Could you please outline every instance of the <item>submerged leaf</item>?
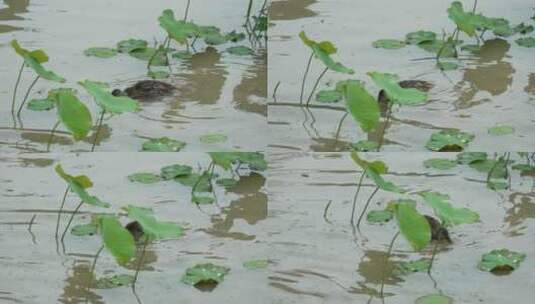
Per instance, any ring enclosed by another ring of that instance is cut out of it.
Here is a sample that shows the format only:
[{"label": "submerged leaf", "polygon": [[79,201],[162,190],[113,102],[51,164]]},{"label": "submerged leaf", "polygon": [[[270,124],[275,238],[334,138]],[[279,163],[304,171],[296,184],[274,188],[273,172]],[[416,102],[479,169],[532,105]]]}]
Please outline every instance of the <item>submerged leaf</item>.
[{"label": "submerged leaf", "polygon": [[56,90],[51,97],[56,102],[58,118],[67,129],[71,132],[74,139],[77,140],[81,140],[85,138],[92,128],[92,118],[89,109],[69,90]]},{"label": "submerged leaf", "polygon": [[515,131],[514,127],[507,125],[497,125],[488,129],[488,133],[491,135],[496,136],[506,135],[513,134]]},{"label": "submerged leaf", "polygon": [[[183,176],[179,176],[174,179],[177,183],[178,182],[183,185],[188,187],[192,187],[196,185],[196,191],[199,192],[211,192],[212,188],[209,177],[207,175],[203,175],[195,173],[194,173],[187,175]],[[200,181],[198,180],[201,179]]]},{"label": "submerged leaf", "polygon": [[128,54],[133,57],[141,60],[148,61],[152,59],[151,66],[167,66],[168,61],[167,58],[166,51],[162,49],[157,49],[150,47],[140,48],[132,50]]},{"label": "submerged leaf", "polygon": [[433,158],[424,161],[424,166],[427,168],[432,168],[440,170],[447,170],[453,168],[457,165],[457,162],[453,160],[442,158]]},{"label": "submerged leaf", "polygon": [[380,114],[380,110],[379,105],[375,98],[369,94],[360,81],[350,80],[344,84],[344,95],[348,112],[350,112],[353,118],[357,121],[364,132],[370,132],[376,129],[379,122]]},{"label": "submerged leaf", "polygon": [[150,139],[142,144],[142,151],[157,152],[178,152],[186,146],[186,143],[184,142],[168,138],[169,137],[163,137],[157,138]]},{"label": "submerged leaf", "polygon": [[372,210],[367,213],[367,221],[374,223],[382,223],[390,221],[393,217],[393,213],[389,210]]},{"label": "submerged leaf", "polygon": [[93,47],[85,50],[84,53],[87,56],[91,57],[105,58],[109,58],[113,57],[117,55],[117,50],[112,48],[102,47]]},{"label": "submerged leaf", "polygon": [[269,263],[269,261],[267,260],[250,260],[245,262],[244,261],[243,266],[246,268],[251,270],[258,269],[263,269],[268,267]]},{"label": "submerged leaf", "polygon": [[458,163],[461,164],[469,164],[473,162],[478,161],[486,160],[487,158],[487,153],[485,152],[464,152],[457,154],[456,158]]},{"label": "submerged leaf", "polygon": [[201,141],[199,142],[206,144],[210,144],[221,143],[227,141],[228,137],[226,135],[218,133],[213,133],[211,134],[207,134],[200,136],[199,140]]},{"label": "submerged leaf", "polygon": [[474,135],[467,133],[461,131],[456,129],[450,129],[446,130],[442,130],[436,133],[432,134],[430,140],[426,144],[426,148],[432,151],[448,152],[453,151],[461,151],[474,139]]},{"label": "submerged leaf", "polygon": [[166,166],[161,168],[161,173],[160,173],[163,179],[168,180],[173,179],[177,177],[189,175],[192,173],[192,166],[175,164],[173,165]]},{"label": "submerged leaf", "polygon": [[136,112],[139,108],[139,104],[137,101],[125,96],[113,96],[108,90],[108,85],[103,83],[85,80],[78,83],[85,88],[88,93],[93,96],[98,105],[105,111],[109,113],[116,114],[120,114],[126,112]]},{"label": "submerged leaf", "polygon": [[161,177],[158,175],[153,173],[145,172],[137,172],[139,173],[135,173],[128,176],[129,181],[133,182],[137,182],[145,184],[150,184],[155,183],[161,181]]},{"label": "submerged leaf", "polygon": [[519,267],[521,262],[525,260],[526,256],[525,254],[512,251],[505,249],[496,249],[482,255],[482,258],[478,266],[479,269],[485,271],[493,272],[498,274],[511,272],[512,271]]},{"label": "submerged leaf", "polygon": [[123,40],[117,43],[117,51],[121,53],[129,53],[136,50],[146,48],[148,45],[147,41],[139,39],[129,39],[127,40]]},{"label": "submerged leaf", "polygon": [[98,226],[94,223],[93,222],[86,224],[82,224],[76,225],[71,228],[71,234],[75,235],[76,236],[91,236],[95,234],[97,234]]},{"label": "submerged leaf", "polygon": [[420,251],[428,245],[431,239],[431,230],[428,222],[416,209],[414,201],[410,200],[400,201],[395,202],[394,213],[398,223],[399,228],[402,234],[416,251]]},{"label": "submerged leaf", "polygon": [[365,152],[377,150],[379,146],[379,145],[376,141],[362,140],[355,143],[352,143],[351,146],[354,150],[361,152]]},{"label": "submerged leaf", "polygon": [[181,237],[184,233],[183,228],[174,223],[170,222],[157,221],[150,209],[142,208],[129,205],[125,208],[128,213],[128,217],[138,222],[141,226],[144,234],[148,235],[152,239],[168,239],[177,238]]},{"label": "submerged leaf", "polygon": [[55,106],[55,102],[53,99],[46,97],[48,98],[40,99],[33,99],[28,102],[27,107],[29,110],[38,111],[46,111],[54,108]]},{"label": "submerged leaf", "polygon": [[399,275],[407,275],[411,273],[420,272],[424,272],[428,270],[430,266],[431,262],[431,260],[426,258],[421,258],[421,259],[410,261],[396,263],[396,266],[395,273]]},{"label": "submerged leaf", "polygon": [[381,39],[373,42],[372,44],[374,48],[394,49],[399,49],[404,47],[405,46],[405,42],[400,40],[392,39]]},{"label": "submerged leaf", "polygon": [[397,81],[398,79],[397,75],[381,73],[377,72],[370,72],[366,74],[368,74],[372,79],[377,86],[384,90],[391,101],[398,104],[403,105],[418,105],[426,103],[427,99],[427,93],[414,88],[403,88],[399,85]]},{"label": "submerged leaf", "polygon": [[406,37],[406,43],[408,44],[412,44],[416,45],[424,42],[433,41],[436,39],[436,33],[435,33],[431,31],[427,31],[419,30],[421,31],[412,32],[407,34]]},{"label": "submerged leaf", "polygon": [[520,46],[530,48],[535,47],[535,37],[528,37],[524,38],[520,38],[514,41]]},{"label": "submerged leaf", "polygon": [[116,275],[100,278],[95,282],[95,287],[93,288],[102,289],[109,289],[124,286],[130,285],[134,282],[134,278],[132,275],[126,274],[118,274],[120,275]]},{"label": "submerged leaf", "polygon": [[467,208],[455,208],[447,201],[451,198],[447,195],[436,192],[424,192],[419,194],[424,198],[425,203],[432,207],[436,216],[440,218],[443,226],[457,225],[462,224],[470,224],[479,221],[479,214]]},{"label": "submerged leaf", "polygon": [[119,264],[123,265],[130,261],[135,255],[135,242],[133,237],[129,231],[124,228],[116,217],[110,216],[102,216],[100,219],[100,225],[102,238],[105,246],[115,258]]},{"label": "submerged leaf", "polygon": [[418,298],[417,300],[416,298],[415,304],[453,304],[454,302],[452,298],[441,294],[429,294],[431,295],[426,295]]},{"label": "submerged leaf", "polygon": [[227,52],[233,55],[244,56],[249,55],[253,55],[255,51],[250,48],[245,46],[234,46],[226,49]]},{"label": "submerged leaf", "polygon": [[335,103],[343,99],[343,95],[340,91],[336,90],[321,90],[316,94],[315,98],[318,102],[325,103]]},{"label": "submerged leaf", "polygon": [[439,61],[437,64],[438,68],[443,71],[448,71],[455,70],[459,68],[459,66],[457,63],[453,62],[449,62]]}]

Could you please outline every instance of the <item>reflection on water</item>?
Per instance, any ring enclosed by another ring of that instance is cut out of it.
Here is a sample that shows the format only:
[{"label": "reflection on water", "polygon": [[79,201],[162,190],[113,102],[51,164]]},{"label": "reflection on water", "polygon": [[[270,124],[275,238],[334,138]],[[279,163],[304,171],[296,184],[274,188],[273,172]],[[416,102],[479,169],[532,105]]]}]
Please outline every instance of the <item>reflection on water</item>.
[{"label": "reflection on water", "polygon": [[524,89],[526,93],[535,95],[535,73],[532,73],[529,75],[528,84]]},{"label": "reflection on water", "polygon": [[513,205],[506,213],[505,219],[503,220],[509,224],[509,228],[513,230],[508,232],[508,235],[513,236],[519,236],[524,234],[520,231],[527,227],[523,226],[517,227],[520,225],[527,219],[535,219],[535,204],[532,200],[532,198],[535,198],[535,193],[519,193],[517,192],[510,195],[509,200]]},{"label": "reflection on water", "polygon": [[[29,0],[4,0],[3,3],[9,7],[0,9],[0,20],[23,20],[25,19],[17,15],[23,13],[27,12],[27,8],[30,2]],[[5,33],[13,31],[20,30],[21,28],[3,24],[0,24],[0,33]]]},{"label": "reflection on water", "polygon": [[267,195],[260,190],[265,186],[266,178],[260,174],[252,172],[249,176],[242,176],[236,186],[228,191],[243,196],[238,199],[231,202],[229,206],[223,208],[221,213],[211,217],[212,227],[202,230],[214,236],[230,238],[241,240],[251,240],[255,239],[255,235],[250,235],[240,232],[231,232],[235,220],[243,219],[250,225],[254,225],[260,221],[267,218],[267,208],[268,204]]},{"label": "reflection on water", "polygon": [[256,55],[253,59],[253,64],[249,66],[242,77],[240,84],[235,87],[233,91],[233,99],[238,109],[248,112],[257,113],[267,117],[267,106],[265,103],[267,96],[267,56],[266,49],[262,49],[259,55]]},{"label": "reflection on water", "polygon": [[293,20],[301,18],[316,16],[318,14],[307,7],[317,2],[317,0],[284,0],[282,1],[275,1],[271,3],[269,10],[269,16],[270,20]]},{"label": "reflection on water", "polygon": [[487,40],[482,46],[480,50],[477,54],[477,59],[474,63],[477,67],[465,69],[463,79],[454,87],[461,93],[456,105],[458,109],[464,109],[472,107],[486,101],[484,100],[474,100],[475,95],[481,91],[485,91],[495,96],[505,93],[512,83],[512,75],[515,71],[510,63],[503,60],[510,48],[510,44],[506,41],[502,39]]},{"label": "reflection on water", "polygon": [[69,275],[65,281],[63,292],[58,300],[61,303],[71,304],[84,302],[87,298],[88,303],[103,304],[102,297],[91,290],[87,290],[87,285],[91,275],[90,271],[91,265],[90,261],[75,260]]},{"label": "reflection on water", "polygon": [[185,72],[177,75],[184,80],[184,84],[180,91],[179,96],[182,101],[197,101],[202,104],[214,104],[218,101],[228,74],[225,67],[221,62],[221,55],[214,47],[207,47],[203,52],[195,53],[190,59],[184,59],[181,68]]}]

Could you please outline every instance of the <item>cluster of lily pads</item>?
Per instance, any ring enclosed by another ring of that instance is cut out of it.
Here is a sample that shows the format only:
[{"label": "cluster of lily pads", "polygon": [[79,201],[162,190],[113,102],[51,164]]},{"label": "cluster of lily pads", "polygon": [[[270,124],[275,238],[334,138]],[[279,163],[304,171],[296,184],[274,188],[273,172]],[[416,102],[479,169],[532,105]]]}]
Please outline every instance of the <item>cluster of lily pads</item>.
[{"label": "cluster of lily pads", "polygon": [[[388,172],[388,167],[384,162],[376,160],[372,161],[361,159],[357,152],[352,152],[351,156],[353,160],[362,170],[358,183],[351,213],[351,225],[360,233],[360,223],[366,213],[367,222],[374,223],[385,223],[395,218],[399,229],[389,246],[388,257],[390,257],[394,243],[399,234],[403,235],[414,250],[421,253],[429,244],[433,244],[432,257],[396,263],[395,273],[399,275],[406,275],[413,272],[430,272],[439,245],[448,245],[453,243],[449,235],[449,229],[462,224],[472,224],[480,221],[479,213],[464,207],[457,207],[451,203],[449,195],[432,191],[423,191],[409,194],[407,190],[383,178]],[[509,153],[500,156],[496,159],[491,159],[485,152],[464,152],[457,154],[455,161],[445,158],[434,158],[424,161],[424,167],[439,170],[450,170],[457,166],[467,165],[487,175],[487,184],[489,189],[497,191],[511,188],[508,183],[509,173],[508,166],[513,164]],[[515,270],[527,255],[503,248],[499,248],[484,254],[476,268],[481,270],[503,275]],[[364,177],[368,177],[375,185],[375,189],[365,203],[358,219],[355,224],[355,214],[359,195]],[[366,212],[374,196],[380,190],[390,192],[402,197],[392,200],[381,210],[374,210]],[[520,157],[525,157],[527,163],[513,165],[512,169],[519,170],[522,175],[535,175],[535,166],[531,164],[535,154],[519,153]],[[431,208],[438,220],[431,216],[420,213],[417,208],[421,199],[426,206]],[[428,296],[447,299],[450,297],[440,294],[436,294]],[[383,297],[384,277],[379,297]],[[420,303],[443,303],[441,302],[427,302]],[[416,198],[410,196],[416,193]]]},{"label": "cluster of lily pads", "polygon": [[[178,239],[184,235],[186,228],[173,222],[161,221],[155,217],[152,209],[129,204],[120,208],[118,213],[93,213],[88,223],[78,224],[72,227],[71,231],[73,235],[81,237],[99,235],[102,239],[102,245],[98,250],[91,267],[91,276],[87,288],[112,288],[126,285],[130,285],[134,290],[147,245],[150,243],[165,239]],[[236,185],[240,175],[240,168],[247,167],[249,171],[263,171],[267,169],[267,164],[262,153],[236,152],[209,153],[212,161],[207,169],[195,173],[191,166],[176,164],[162,167],[159,174],[142,172],[129,175],[128,179],[133,182],[138,182],[148,184],[164,181],[173,181],[191,188],[191,202],[197,205],[214,203],[214,197],[207,196],[214,191],[213,179],[217,185],[228,189]],[[72,176],[63,170],[62,166],[58,164],[55,168],[56,172],[67,184],[66,188],[57,217],[56,234],[56,240],[60,240],[63,245],[65,237],[76,215],[85,204],[100,208],[109,209],[112,205],[89,193],[88,189],[92,187],[93,183],[89,177],[85,175]],[[211,263],[200,263],[187,269],[181,279],[183,283],[194,286],[202,291],[209,291],[215,288],[229,272],[231,268]],[[93,280],[98,257],[105,248],[115,259],[120,266],[132,266],[136,269],[134,275],[115,273]],[[70,216],[60,238],[59,229],[64,207],[69,193],[74,193],[80,201]],[[243,262],[243,266],[248,269],[267,268],[268,260],[255,259]],[[219,177],[214,171],[216,165],[226,172],[231,173],[232,177]],[[136,251],[139,246],[141,250],[136,259]],[[122,219],[131,221],[123,226]]]},{"label": "cluster of lily pads", "polygon": [[[335,103],[345,99],[345,107],[364,132],[380,132],[378,141],[361,140],[351,145],[355,151],[377,151],[381,149],[392,111],[393,105],[406,106],[418,106],[428,103],[428,93],[419,88],[402,86],[399,82],[399,77],[394,74],[372,71],[367,74],[380,91],[378,99],[369,93],[361,80],[345,80],[337,82],[334,89],[320,90],[315,96],[317,101],[324,103]],[[501,18],[492,18],[475,13],[476,4],[472,13],[464,11],[461,3],[455,0],[448,10],[450,20],[455,22],[456,28],[452,35],[439,39],[436,33],[422,30],[408,33],[404,41],[392,39],[383,39],[373,42],[373,46],[377,48],[396,49],[409,45],[414,45],[436,54],[437,65],[443,70],[449,70],[457,68],[458,64],[452,61],[444,62],[440,58],[456,58],[458,54],[457,47],[463,43],[458,39],[461,31],[469,36],[477,38],[477,44],[466,44],[461,46],[461,50],[467,50],[476,54],[487,30],[497,36],[506,37],[516,34],[524,35],[533,32],[535,26],[522,23],[516,26],[511,26],[508,20]],[[301,86],[300,103],[308,107],[321,79],[328,70],[349,75],[355,74],[354,70],[345,66],[330,57],[338,51],[331,41],[318,42],[308,38],[302,31],[299,36],[304,44],[312,50],[306,66]],[[454,151],[458,152],[464,150],[473,139],[474,135],[452,128],[435,132],[424,146],[431,151]],[[304,93],[310,66],[313,58],[317,58],[325,67],[315,82],[305,104],[304,99]],[[509,135],[515,132],[513,126],[503,125],[496,125],[488,128],[488,133],[493,136]],[[535,37],[528,37],[516,39],[519,45],[528,47],[534,45]],[[380,125],[381,116],[386,116],[384,126]],[[340,125],[346,117],[344,114]]]}]

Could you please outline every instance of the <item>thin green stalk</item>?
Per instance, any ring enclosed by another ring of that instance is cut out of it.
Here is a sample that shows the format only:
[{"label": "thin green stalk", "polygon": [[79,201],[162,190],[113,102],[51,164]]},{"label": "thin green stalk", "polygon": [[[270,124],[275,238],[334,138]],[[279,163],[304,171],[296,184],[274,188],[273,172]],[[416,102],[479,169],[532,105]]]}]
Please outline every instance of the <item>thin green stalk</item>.
[{"label": "thin green stalk", "polygon": [[104,248],[104,245],[102,245],[96,253],[92,263],[89,275],[88,283],[86,289],[86,296],[85,303],[88,303],[89,301],[89,294],[93,281],[94,273],[96,266],[97,261],[101,253]]},{"label": "thin green stalk", "polygon": [[[24,61],[23,62],[21,65],[17,78],[13,92],[12,103],[11,108],[11,112],[14,117],[15,115],[15,108],[16,98],[18,87],[20,83],[21,77],[24,67],[25,64]],[[13,122],[16,123],[16,122],[17,121]]]},{"label": "thin green stalk", "polygon": [[149,242],[149,240],[148,236],[145,236],[144,239],[141,255],[140,256],[138,262],[136,266],[136,270],[134,276],[134,278],[132,284],[132,290],[135,291],[135,288],[139,273],[141,266],[142,265],[146,250],[146,248]]},{"label": "thin green stalk", "polygon": [[57,220],[55,233],[55,237],[56,241],[58,239],[59,227],[60,220],[64,206],[66,199],[67,196],[70,189],[70,186],[67,186],[61,202],[60,208],[57,215]]},{"label": "thin green stalk", "polygon": [[46,151],[49,152],[50,150],[51,145],[53,140],[54,134],[56,130],[60,123],[58,120],[51,131],[47,144],[47,146]]},{"label": "thin green stalk", "polygon": [[363,179],[366,173],[366,168],[362,173],[359,180],[357,187],[357,190],[354,197],[353,202],[352,210],[351,214],[351,218],[350,223],[351,221],[352,226],[354,226],[354,218],[355,214],[356,206],[358,195],[360,191],[362,184]]},{"label": "thin green stalk", "polygon": [[309,70],[310,68],[311,62],[313,58],[313,52],[311,52],[311,53],[308,60],[302,82],[300,97],[300,104],[304,103],[303,102],[304,89]]},{"label": "thin green stalk", "polygon": [[324,76],[328,69],[328,67],[326,67],[321,73],[317,79],[308,98],[307,101],[306,106],[308,106],[318,86],[320,81],[321,81],[322,77]]},{"label": "thin green stalk", "polygon": [[[154,59],[160,52],[160,47],[156,47],[156,44],[155,46],[155,50],[151,57],[149,59],[147,65],[147,70],[150,71],[151,66]],[[164,46],[167,44],[170,39],[169,34],[165,39],[163,43],[161,44]]]},{"label": "thin green stalk", "polygon": [[103,108],[101,113],[97,127],[97,130],[94,137],[91,149],[91,152],[94,152],[95,146],[98,139],[99,134],[102,126],[103,120],[105,114],[105,110]]},{"label": "thin green stalk", "polygon": [[348,116],[349,112],[346,112],[341,119],[337,127],[337,129],[335,135],[335,140],[334,151],[336,151],[338,145],[339,139],[338,141],[339,137],[342,127],[343,123],[346,117]]},{"label": "thin green stalk", "polygon": [[379,140],[377,151],[378,152],[379,152],[383,144],[386,131],[387,128],[390,120],[393,104],[390,100],[386,116],[385,124],[383,128],[381,136]]},{"label": "thin green stalk", "polygon": [[385,280],[386,270],[388,266],[388,262],[391,255],[391,254],[395,241],[399,235],[400,234],[399,230],[392,239],[388,249],[387,254],[385,258],[385,262],[382,271],[381,281],[380,294],[382,300],[384,303],[384,290]]},{"label": "thin green stalk", "polygon": [[427,270],[428,275],[432,274],[431,273],[432,266],[435,259],[436,254],[438,246],[439,241],[435,241],[435,243],[433,247],[432,255],[431,257],[430,264]]},{"label": "thin green stalk", "polygon": [[17,117],[20,117],[21,112],[25,104],[30,93],[32,89],[40,78],[40,76],[37,76],[28,88],[28,89],[20,106],[17,112]]},{"label": "thin green stalk", "polygon": [[188,0],[187,3],[187,4],[185,12],[184,19],[182,20],[187,21],[188,13],[189,13],[190,3],[191,0]]},{"label": "thin green stalk", "polygon": [[356,229],[360,231],[359,227],[362,219],[372,199],[377,192],[378,192],[379,188],[378,186],[377,186],[368,199],[358,219],[356,227],[358,228]]},{"label": "thin green stalk", "polygon": [[245,26],[246,26],[250,19],[251,12],[252,8],[253,0],[249,0],[249,2],[246,15],[246,21],[244,25]]},{"label": "thin green stalk", "polygon": [[66,226],[64,231],[62,234],[61,239],[62,244],[64,240],[64,239],[73,220],[76,214],[82,206],[84,202],[82,201],[81,201],[72,213],[70,218],[69,219],[67,226]]}]

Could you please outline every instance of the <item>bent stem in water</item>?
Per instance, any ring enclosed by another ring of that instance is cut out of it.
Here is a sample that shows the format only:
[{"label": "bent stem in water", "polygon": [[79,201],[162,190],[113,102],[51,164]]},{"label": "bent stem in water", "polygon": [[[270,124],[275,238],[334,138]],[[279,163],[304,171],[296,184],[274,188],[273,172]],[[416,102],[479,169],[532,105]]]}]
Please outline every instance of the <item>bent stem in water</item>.
[{"label": "bent stem in water", "polygon": [[40,78],[40,76],[37,76],[34,80],[30,85],[28,88],[23,100],[17,112],[17,117],[20,117],[21,112],[27,100],[32,89]]},{"label": "bent stem in water", "polygon": [[46,152],[49,152],[53,139],[55,132],[58,127],[60,123],[60,121],[57,121],[53,128],[52,128],[47,144]]},{"label": "bent stem in water", "polygon": [[324,76],[328,69],[328,67],[326,67],[320,74],[315,83],[309,96],[307,100],[306,106],[308,107],[309,104],[312,98],[312,97],[316,90],[323,76]]},{"label": "bent stem in water", "polygon": [[351,215],[351,219],[350,221],[352,226],[354,226],[354,218],[355,214],[356,206],[358,195],[360,191],[363,179],[366,173],[366,168],[362,173],[359,180],[357,187],[357,188],[353,201],[353,203]]},{"label": "bent stem in water", "polygon": [[379,152],[383,144],[386,131],[387,128],[390,121],[393,104],[392,102],[389,102],[389,105],[387,110],[385,123],[382,130],[381,136],[379,140],[377,151],[378,152]]},{"label": "bent stem in water", "polygon": [[307,62],[306,68],[304,73],[301,87],[300,100],[300,104],[304,103],[303,102],[304,89],[306,81],[307,76],[310,68],[311,62],[313,58],[313,53],[312,51]]},{"label": "bent stem in water", "polygon": [[380,296],[384,304],[384,288],[385,282],[386,270],[388,266],[388,262],[395,242],[400,233],[399,230],[394,236],[389,246],[383,267],[382,272],[381,279]]},{"label": "bent stem in water", "polygon": [[70,217],[66,227],[65,228],[64,232],[62,234],[61,239],[62,244],[64,241],[65,236],[68,231],[69,228],[72,223],[73,220],[75,216],[84,203],[85,202],[81,201],[80,202],[73,212],[72,213]]},{"label": "bent stem in water", "polygon": [[90,291],[93,281],[94,273],[96,266],[97,261],[101,253],[104,248],[104,245],[102,245],[96,253],[92,263],[90,271],[89,276],[88,282],[86,290],[86,301],[84,302],[88,303],[89,297],[88,299],[89,293],[89,289]]},{"label": "bent stem in water", "polygon": [[60,220],[64,206],[66,199],[67,196],[70,189],[70,185],[69,187],[68,185],[63,196],[59,210],[58,209],[56,228],[55,233],[55,237],[56,241],[58,239],[59,231],[59,226]]},{"label": "bent stem in water", "polygon": [[96,130],[95,136],[93,140],[91,151],[92,152],[94,152],[95,146],[98,139],[98,138],[102,125],[105,112],[105,110],[102,110],[97,127],[97,132]]},{"label": "bent stem in water", "polygon": [[145,236],[144,238],[143,245],[140,257],[136,266],[136,270],[134,276],[132,284],[132,289],[135,293],[135,288],[139,273],[141,266],[142,265],[146,250],[146,248],[149,242],[149,240],[148,236]]},{"label": "bent stem in water", "polygon": [[[18,87],[20,83],[21,77],[24,67],[25,63],[23,62],[20,67],[16,82],[14,87],[12,101],[11,110],[12,116],[15,116],[15,108],[16,98]],[[16,123],[16,121],[13,122]]]},{"label": "bent stem in water", "polygon": [[189,12],[190,4],[191,0],[188,0],[187,3],[184,17],[184,21],[187,21],[188,14]]},{"label": "bent stem in water", "polygon": [[379,189],[379,187],[377,186],[368,199],[358,219],[356,227],[358,228],[356,229],[360,231],[360,229],[359,227],[362,219],[372,199]]},{"label": "bent stem in water", "polygon": [[431,271],[433,263],[434,262],[437,251],[438,246],[438,242],[434,242],[436,243],[434,244],[431,258],[429,266],[427,270],[428,275],[431,275]]}]

